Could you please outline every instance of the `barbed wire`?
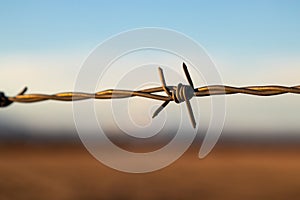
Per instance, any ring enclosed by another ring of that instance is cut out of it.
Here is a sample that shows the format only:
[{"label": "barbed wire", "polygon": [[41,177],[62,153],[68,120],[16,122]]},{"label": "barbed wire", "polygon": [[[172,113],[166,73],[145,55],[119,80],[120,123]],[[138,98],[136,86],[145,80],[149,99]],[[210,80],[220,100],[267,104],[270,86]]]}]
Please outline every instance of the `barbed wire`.
[{"label": "barbed wire", "polygon": [[[66,92],[48,95],[46,94],[25,94],[27,87],[26,87],[17,95],[12,97],[8,97],[2,92],[0,92],[0,107],[6,107],[15,102],[22,103],[31,103],[49,100],[66,101],[75,101],[91,99],[117,99],[133,97],[140,97],[163,101],[165,102],[153,113],[153,118],[159,114],[171,101],[178,103],[186,102],[188,111],[193,127],[196,126],[195,120],[189,100],[193,97],[200,97],[216,95],[242,94],[262,96],[270,96],[283,94],[287,93],[300,94],[300,86],[295,86],[291,87],[271,85],[267,86],[258,86],[236,87],[221,85],[212,85],[195,88],[190,75],[186,66],[183,62],[183,70],[190,85],[184,85],[180,83],[176,86],[168,86],[167,87],[162,68],[158,68],[158,70],[162,86],[139,90],[131,90],[111,89],[100,91],[95,93],[75,92]],[[165,92],[167,96],[155,93]]]},{"label": "barbed wire", "polygon": [[[6,97],[10,103],[16,102],[21,103],[31,103],[49,100],[68,101],[73,101],[89,99],[104,99],[125,98],[137,96],[142,97],[158,100],[164,101],[168,100],[172,101],[174,100],[166,96],[158,95],[152,93],[160,92],[164,91],[162,87],[156,87],[152,88],[134,91],[128,90],[120,90],[110,89],[102,91],[95,93],[67,92],[54,94],[50,95],[42,94],[29,94],[17,95],[13,97]],[[207,86],[196,88],[197,92],[194,93],[194,96],[199,97],[217,95],[239,94],[244,94],[262,96],[270,96],[284,94],[289,93],[300,94],[300,86],[289,87],[281,86],[257,86],[239,87],[235,87],[223,85],[210,85],[212,86]],[[1,99],[2,107],[8,106],[2,101],[7,101]],[[178,86],[168,86],[169,89],[174,89]]]}]

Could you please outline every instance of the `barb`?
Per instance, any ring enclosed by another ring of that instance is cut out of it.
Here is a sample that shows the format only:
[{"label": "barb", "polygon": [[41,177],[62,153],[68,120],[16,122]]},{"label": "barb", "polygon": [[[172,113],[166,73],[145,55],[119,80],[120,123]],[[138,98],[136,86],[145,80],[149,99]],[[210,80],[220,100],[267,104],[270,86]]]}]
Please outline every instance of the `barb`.
[{"label": "barb", "polygon": [[[195,88],[192,80],[188,71],[187,66],[183,62],[183,69],[189,85],[184,85],[180,83],[176,86],[168,86],[167,87],[162,68],[159,68],[159,74],[162,85],[161,87],[156,87],[147,89],[130,91],[132,90],[125,90],[111,89],[105,90],[95,93],[71,92],[58,93],[50,95],[44,94],[25,94],[27,87],[26,87],[17,95],[12,97],[8,97],[2,92],[0,92],[0,107],[6,107],[15,102],[24,103],[28,103],[39,102],[48,100],[67,101],[76,101],[90,99],[117,99],[133,97],[140,97],[163,101],[165,102],[153,113],[153,118],[159,114],[171,101],[178,103],[186,102],[187,109],[193,126],[195,129],[196,123],[189,100],[194,97],[202,97],[216,95],[242,94],[262,96],[267,96],[278,95],[287,93],[300,94],[300,86],[289,87],[272,85],[268,86],[259,86],[237,87],[222,85],[213,85]],[[160,92],[165,92],[167,96],[158,94]]]}]

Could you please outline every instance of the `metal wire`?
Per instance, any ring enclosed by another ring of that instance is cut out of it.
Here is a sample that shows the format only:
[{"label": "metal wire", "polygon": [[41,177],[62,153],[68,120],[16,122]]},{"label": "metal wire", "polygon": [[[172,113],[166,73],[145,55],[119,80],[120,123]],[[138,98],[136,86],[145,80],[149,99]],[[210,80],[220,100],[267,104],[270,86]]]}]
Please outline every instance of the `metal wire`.
[{"label": "metal wire", "polygon": [[[13,102],[26,103],[30,103],[44,101],[48,100],[67,101],[73,101],[89,99],[112,99],[125,98],[137,96],[147,98],[163,101],[174,101],[170,97],[154,94],[153,93],[163,92],[164,91],[163,87],[156,87],[152,88],[134,91],[128,90],[120,90],[110,89],[94,93],[68,92],[49,95],[45,94],[25,94],[17,95],[13,97],[7,97],[9,101]],[[196,88],[197,91],[194,94],[194,96],[199,97],[217,95],[239,94],[244,94],[262,96],[270,96],[283,94],[287,93],[300,94],[300,86],[289,87],[281,86],[257,86],[239,87],[235,87],[223,85],[210,85],[212,86],[207,86]],[[176,88],[176,86],[167,86],[171,89]]]},{"label": "metal wire", "polygon": [[[2,92],[0,92],[0,107],[6,107],[15,102],[24,103],[28,103],[39,102],[48,100],[67,101],[76,101],[90,99],[117,99],[133,97],[140,97],[163,101],[165,102],[157,109],[153,115],[153,117],[157,116],[161,110],[168,105],[169,102],[174,101],[177,103],[186,102],[187,107],[193,127],[196,127],[195,121],[189,101],[192,97],[200,97],[216,95],[242,94],[262,96],[267,96],[278,95],[287,93],[300,94],[300,86],[289,87],[272,85],[266,86],[258,86],[236,87],[221,85],[213,85],[196,88],[194,88],[192,80],[185,64],[183,62],[183,68],[188,81],[189,85],[178,84],[178,86],[167,86],[162,69],[159,67],[159,74],[162,85],[161,87],[155,87],[147,89],[137,90],[129,90],[111,89],[100,91],[96,93],[70,92],[59,93],[50,95],[44,94],[25,94],[27,87],[26,87],[17,95],[12,97],[8,97]],[[167,96],[154,93],[165,92]]]}]

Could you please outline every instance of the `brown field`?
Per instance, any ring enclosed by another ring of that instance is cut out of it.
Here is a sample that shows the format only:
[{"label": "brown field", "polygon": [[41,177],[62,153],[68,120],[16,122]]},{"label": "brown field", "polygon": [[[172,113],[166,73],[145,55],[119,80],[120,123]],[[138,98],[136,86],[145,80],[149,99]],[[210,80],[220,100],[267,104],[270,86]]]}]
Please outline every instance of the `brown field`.
[{"label": "brown field", "polygon": [[197,158],[198,148],[192,148],[181,158],[169,167],[153,173],[143,174],[128,174],[116,171],[104,166],[96,160],[79,144],[10,144],[0,145],[0,199],[50,199],[68,199],[72,200],[81,199],[223,199],[273,199],[300,199],[300,147],[296,145],[283,145],[279,146],[273,145],[239,145],[235,144],[227,145],[218,144],[209,156],[202,160]]}]

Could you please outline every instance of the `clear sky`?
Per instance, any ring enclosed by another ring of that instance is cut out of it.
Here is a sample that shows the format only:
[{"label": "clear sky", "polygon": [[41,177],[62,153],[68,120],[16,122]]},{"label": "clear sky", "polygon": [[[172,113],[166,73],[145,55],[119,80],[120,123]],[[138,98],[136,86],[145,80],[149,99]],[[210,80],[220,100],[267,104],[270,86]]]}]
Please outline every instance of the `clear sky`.
[{"label": "clear sky", "polygon": [[[0,90],[4,91],[9,95],[14,95],[26,84],[29,88],[29,92],[53,93],[72,90],[76,76],[81,64],[91,51],[101,42],[111,36],[123,31],[135,28],[148,27],[159,27],[172,29],[184,33],[198,42],[205,48],[217,65],[225,83],[233,86],[271,84],[296,85],[300,84],[299,76],[300,72],[300,1],[293,0],[279,1],[258,0],[254,1],[240,1],[235,1],[0,1]],[[288,95],[277,97],[259,98],[239,95],[227,98],[227,115],[225,128],[229,129],[250,130],[281,130],[300,131],[300,124],[298,118],[300,111],[300,96]],[[35,105],[15,105],[0,111],[0,120],[10,126],[24,127],[31,129],[41,129],[46,128],[51,130],[70,129],[74,128],[71,105],[54,102],[46,102]],[[46,112],[48,117],[43,117]]]}]

